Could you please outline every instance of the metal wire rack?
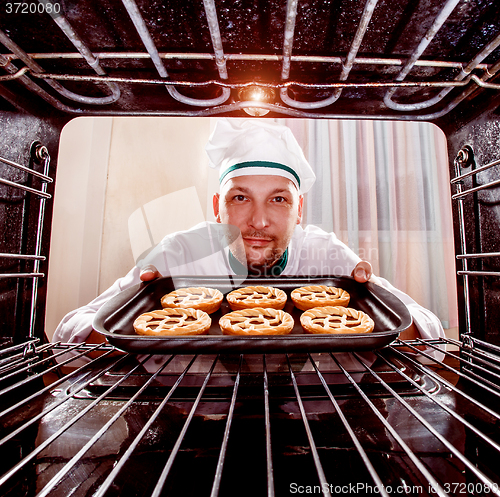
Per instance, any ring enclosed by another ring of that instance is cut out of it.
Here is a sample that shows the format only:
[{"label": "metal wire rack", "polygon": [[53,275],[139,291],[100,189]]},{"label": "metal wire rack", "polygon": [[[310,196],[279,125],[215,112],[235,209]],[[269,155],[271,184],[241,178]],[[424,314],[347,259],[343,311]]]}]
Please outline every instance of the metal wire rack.
[{"label": "metal wire rack", "polygon": [[[3,458],[0,485],[3,495],[108,495],[121,495],[126,487],[132,495],[235,495],[287,495],[306,492],[332,496],[337,493],[431,495],[500,495],[498,474],[500,413],[498,409],[500,358],[499,349],[468,337],[464,343],[449,339],[399,342],[373,353],[264,355],[249,356],[138,356],[121,353],[109,345],[43,344],[33,341],[0,350],[1,450],[12,457]],[[458,352],[443,351],[448,344],[459,348]]]},{"label": "metal wire rack", "polygon": [[[451,196],[452,200],[457,202],[458,225],[460,245],[460,252],[456,257],[461,263],[462,269],[457,271],[457,275],[463,278],[464,284],[465,324],[467,334],[471,334],[471,284],[470,277],[500,277],[500,271],[470,269],[469,265],[471,261],[475,260],[480,262],[500,256],[500,252],[470,252],[466,231],[466,211],[471,208],[465,205],[465,201],[468,197],[472,201],[473,209],[477,208],[478,200],[473,196],[478,192],[491,189],[500,185],[497,166],[500,164],[500,160],[494,160],[484,165],[476,164],[473,150],[468,144],[459,150],[454,161],[455,177],[450,180],[451,184],[455,186],[456,192]],[[475,186],[464,187],[464,179],[477,183],[478,175],[487,171],[492,173],[489,179],[482,181]],[[466,173],[462,170],[471,168]]]}]

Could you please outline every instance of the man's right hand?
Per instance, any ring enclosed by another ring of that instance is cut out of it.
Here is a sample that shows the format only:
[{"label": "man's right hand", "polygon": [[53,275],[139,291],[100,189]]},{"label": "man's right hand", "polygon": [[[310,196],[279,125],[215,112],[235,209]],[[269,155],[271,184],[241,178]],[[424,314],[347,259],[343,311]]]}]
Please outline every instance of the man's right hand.
[{"label": "man's right hand", "polygon": [[141,281],[146,282],[151,281],[157,278],[162,277],[161,273],[158,270],[154,265],[147,265],[143,267],[140,273],[140,277]]}]

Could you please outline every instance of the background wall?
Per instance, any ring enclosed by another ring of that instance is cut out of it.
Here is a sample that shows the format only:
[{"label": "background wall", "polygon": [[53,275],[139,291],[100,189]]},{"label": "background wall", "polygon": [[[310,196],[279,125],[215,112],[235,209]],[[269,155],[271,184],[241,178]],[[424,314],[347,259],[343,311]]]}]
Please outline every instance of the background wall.
[{"label": "background wall", "polygon": [[113,122],[111,118],[79,118],[68,123],[61,133],[56,185],[53,206],[53,219],[48,277],[46,321],[46,333],[50,339],[57,324],[69,310],[76,308],[93,299],[99,291],[99,270],[101,262],[101,247],[109,152],[109,147]]},{"label": "background wall", "polygon": [[[166,119],[153,118],[78,118],[68,123],[62,132],[56,185],[47,300],[46,329],[47,337],[51,337],[57,325],[66,313],[89,302],[135,265],[135,260],[142,252],[158,242],[167,233],[188,228],[204,220],[211,201],[207,196],[209,175],[204,147],[210,132],[210,119],[196,119],[182,118]],[[211,183],[217,185],[217,173],[213,170]]]},{"label": "background wall", "polygon": [[168,233],[189,228],[205,219],[207,208],[207,188],[208,174],[207,159],[204,150],[210,131],[210,119],[176,118],[172,119],[152,118],[129,119],[125,118],[114,118],[110,146],[107,191],[104,215],[100,278],[99,283],[100,291],[105,290],[118,278],[135,265],[135,261],[141,253],[157,243]]}]

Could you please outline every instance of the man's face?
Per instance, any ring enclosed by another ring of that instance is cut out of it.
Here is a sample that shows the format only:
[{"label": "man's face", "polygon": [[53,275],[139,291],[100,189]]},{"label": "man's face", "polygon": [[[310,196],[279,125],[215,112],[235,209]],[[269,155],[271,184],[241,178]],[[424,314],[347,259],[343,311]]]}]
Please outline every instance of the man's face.
[{"label": "man's face", "polygon": [[291,239],[295,226],[301,222],[303,197],[299,195],[295,185],[289,180],[280,176],[264,175],[260,176],[243,176],[230,179],[223,186],[220,194],[215,194],[213,200],[214,212],[218,222],[235,226],[241,231],[246,260],[242,260],[244,255],[232,252],[241,262],[255,268],[272,265],[279,259],[286,249]]}]

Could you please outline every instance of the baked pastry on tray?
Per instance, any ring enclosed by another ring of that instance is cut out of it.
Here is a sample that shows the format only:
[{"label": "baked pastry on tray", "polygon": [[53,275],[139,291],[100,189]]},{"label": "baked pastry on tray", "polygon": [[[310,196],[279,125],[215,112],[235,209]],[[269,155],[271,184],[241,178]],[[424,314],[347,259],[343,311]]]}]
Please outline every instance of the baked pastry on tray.
[{"label": "baked pastry on tray", "polygon": [[322,285],[314,285],[312,286],[302,287],[292,290],[291,297],[296,307],[301,310],[305,310],[316,307],[325,306],[347,306],[350,300],[350,296],[348,292],[340,288]]},{"label": "baked pastry on tray", "polygon": [[291,332],[294,325],[294,321],[291,315],[281,310],[270,308],[254,308],[240,310],[225,314],[219,321],[221,329],[225,335],[283,335]]},{"label": "baked pastry on tray", "polygon": [[374,321],[365,313],[355,309],[345,307],[333,306],[317,307],[306,311],[302,314],[300,319],[302,327],[309,333],[320,334],[354,334],[369,333],[373,331],[374,327]]},{"label": "baked pastry on tray", "polygon": [[163,308],[188,308],[201,310],[210,314],[218,310],[223,299],[223,294],[217,289],[202,287],[191,287],[178,289],[162,297],[161,304]]},{"label": "baked pastry on tray", "polygon": [[180,336],[199,335],[207,332],[211,325],[211,319],[207,313],[203,311],[194,309],[172,308],[164,308],[166,309],[156,310],[142,314],[133,322],[135,332],[140,335],[159,336]]},{"label": "baked pastry on tray", "polygon": [[263,308],[283,309],[287,299],[286,293],[282,290],[277,288],[265,286],[249,286],[232,291],[226,297],[230,307],[233,310],[238,310],[258,307]]}]

